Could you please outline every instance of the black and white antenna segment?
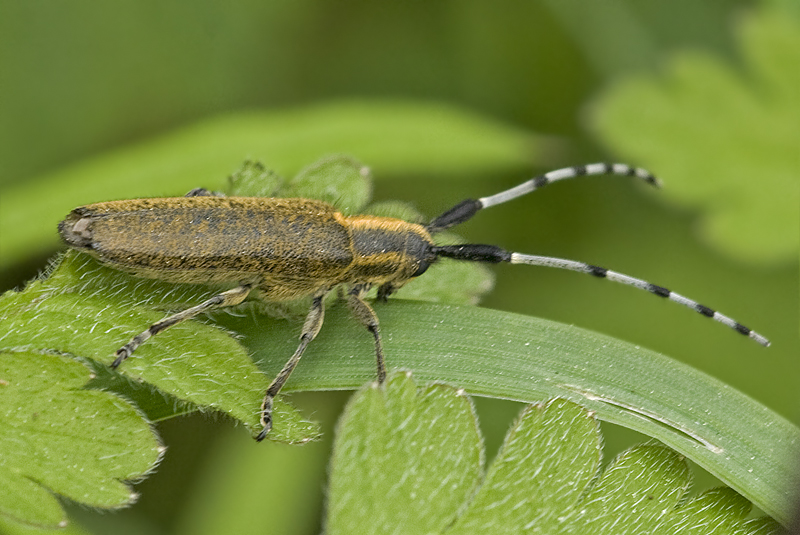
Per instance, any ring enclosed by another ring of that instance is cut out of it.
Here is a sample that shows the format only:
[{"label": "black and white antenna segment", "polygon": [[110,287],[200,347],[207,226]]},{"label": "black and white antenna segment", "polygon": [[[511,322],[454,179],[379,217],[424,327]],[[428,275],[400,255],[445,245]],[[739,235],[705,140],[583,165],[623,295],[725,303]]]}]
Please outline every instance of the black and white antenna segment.
[{"label": "black and white antenna segment", "polygon": [[[768,339],[727,316],[680,294],[658,285],[601,267],[574,260],[510,252],[493,245],[465,244],[448,246],[435,246],[432,251],[438,256],[470,261],[478,261],[495,263],[504,262],[564,269],[588,274],[638,288],[680,304],[717,321],[765,346],[771,345]],[[538,176],[515,187],[487,197],[465,200],[432,221],[426,228],[432,234],[467,221],[480,210],[507,202],[558,181],[584,176],[597,175],[623,175],[636,177],[653,186],[660,187],[660,183],[649,171],[624,164],[595,163],[587,165],[570,167],[556,170]]]}]

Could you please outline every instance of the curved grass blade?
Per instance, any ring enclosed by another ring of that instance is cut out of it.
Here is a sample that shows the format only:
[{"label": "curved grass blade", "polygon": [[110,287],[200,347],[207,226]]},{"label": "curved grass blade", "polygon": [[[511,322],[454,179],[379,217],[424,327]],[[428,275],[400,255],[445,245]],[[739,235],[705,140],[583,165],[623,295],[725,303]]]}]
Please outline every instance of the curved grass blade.
[{"label": "curved grass blade", "polygon": [[[800,430],[785,419],[716,379],[662,355],[607,336],[550,321],[487,309],[396,301],[374,304],[381,323],[388,368],[411,369],[420,381],[441,381],[463,388],[471,394],[530,402],[556,397],[565,398],[595,411],[600,419],[628,427],[656,438],[699,464],[781,522],[787,522],[791,505],[788,489],[800,443]],[[350,317],[345,307],[334,307],[327,313],[324,327],[287,384],[286,390],[352,389],[375,377],[372,338]],[[296,324],[265,319],[225,318],[223,324],[244,335],[243,343],[252,349],[263,370],[274,375],[294,343]]]}]

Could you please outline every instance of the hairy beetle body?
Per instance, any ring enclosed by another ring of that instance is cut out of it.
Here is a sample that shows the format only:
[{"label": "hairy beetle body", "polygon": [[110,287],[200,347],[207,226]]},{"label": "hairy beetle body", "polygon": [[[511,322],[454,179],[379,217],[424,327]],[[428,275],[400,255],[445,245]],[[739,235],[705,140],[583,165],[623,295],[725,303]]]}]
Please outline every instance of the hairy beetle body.
[{"label": "hairy beetle body", "polygon": [[250,284],[259,288],[264,299],[279,301],[314,295],[321,288],[346,283],[391,284],[397,288],[412,277],[421,273],[430,261],[432,242],[429,234],[422,226],[395,219],[370,216],[344,216],[327,203],[307,199],[195,196],[191,197],[145,199],[102,202],[74,209],[58,228],[67,244],[87,251],[109,266],[138,276],[180,283],[214,284],[223,283]]}]

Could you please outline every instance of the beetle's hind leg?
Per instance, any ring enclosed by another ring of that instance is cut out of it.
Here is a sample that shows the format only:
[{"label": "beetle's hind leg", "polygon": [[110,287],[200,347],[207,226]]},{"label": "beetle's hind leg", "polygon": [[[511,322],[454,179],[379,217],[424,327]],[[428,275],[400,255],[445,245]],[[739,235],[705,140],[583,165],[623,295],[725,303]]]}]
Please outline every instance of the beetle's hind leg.
[{"label": "beetle's hind leg", "polygon": [[384,358],[379,330],[379,321],[377,316],[371,306],[363,299],[363,295],[369,290],[370,286],[363,284],[356,284],[348,293],[347,297],[349,307],[359,322],[367,328],[373,335],[375,342],[375,347],[377,366],[377,378],[379,383],[384,383],[386,376],[386,371]]},{"label": "beetle's hind leg", "polygon": [[132,338],[126,345],[115,352],[116,357],[110,367],[115,369],[125,360],[143,343],[151,337],[176,324],[194,317],[199,314],[213,309],[237,305],[245,299],[253,286],[249,284],[244,284],[230,290],[218,294],[198,305],[168,317],[152,325],[146,330]]},{"label": "beetle's hind leg", "polygon": [[256,438],[257,441],[262,441],[272,428],[272,419],[273,401],[286,382],[299,361],[307,346],[317,335],[322,325],[324,317],[324,298],[329,290],[325,289],[314,296],[310,310],[306,318],[300,338],[300,344],[292,356],[267,389],[261,408],[261,422],[263,429]]}]

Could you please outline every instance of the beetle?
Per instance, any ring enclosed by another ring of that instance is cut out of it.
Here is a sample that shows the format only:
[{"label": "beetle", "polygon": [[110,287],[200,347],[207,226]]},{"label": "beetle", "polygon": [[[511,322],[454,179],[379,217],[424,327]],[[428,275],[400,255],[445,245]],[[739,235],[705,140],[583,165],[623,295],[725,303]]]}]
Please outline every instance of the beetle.
[{"label": "beetle", "polygon": [[558,181],[582,176],[611,174],[632,176],[656,187],[660,183],[649,171],[624,164],[597,163],[560,169],[537,176],[515,187],[487,197],[464,200],[423,226],[394,218],[365,215],[345,216],[326,202],[301,198],[227,197],[198,187],[183,197],[124,200],[95,203],[74,209],[58,226],[61,237],[71,247],[91,254],[104,264],[136,276],[178,283],[236,285],[197,305],[164,318],[136,336],[116,352],[111,368],[118,368],[147,339],[176,324],[213,309],[238,305],[257,287],[263,300],[279,302],[310,296],[312,302],[302,328],[299,346],[266,390],[261,409],[262,430],[256,438],[263,441],[271,429],[273,400],[289,377],[307,347],[321,329],[324,316],[324,297],[335,288],[347,288],[343,295],[355,317],[374,337],[378,382],[383,383],[387,374],[377,315],[363,296],[373,287],[378,287],[377,299],[384,300],[410,280],[422,275],[434,262],[443,257],[472,262],[524,264],[572,270],[636,287],[690,308],[729,327],[766,347],[770,344],[766,338],[729,317],[666,288],[601,267],[572,260],[510,252],[497,246],[481,244],[435,245],[431,235],[469,220],[480,210],[507,202]]}]

